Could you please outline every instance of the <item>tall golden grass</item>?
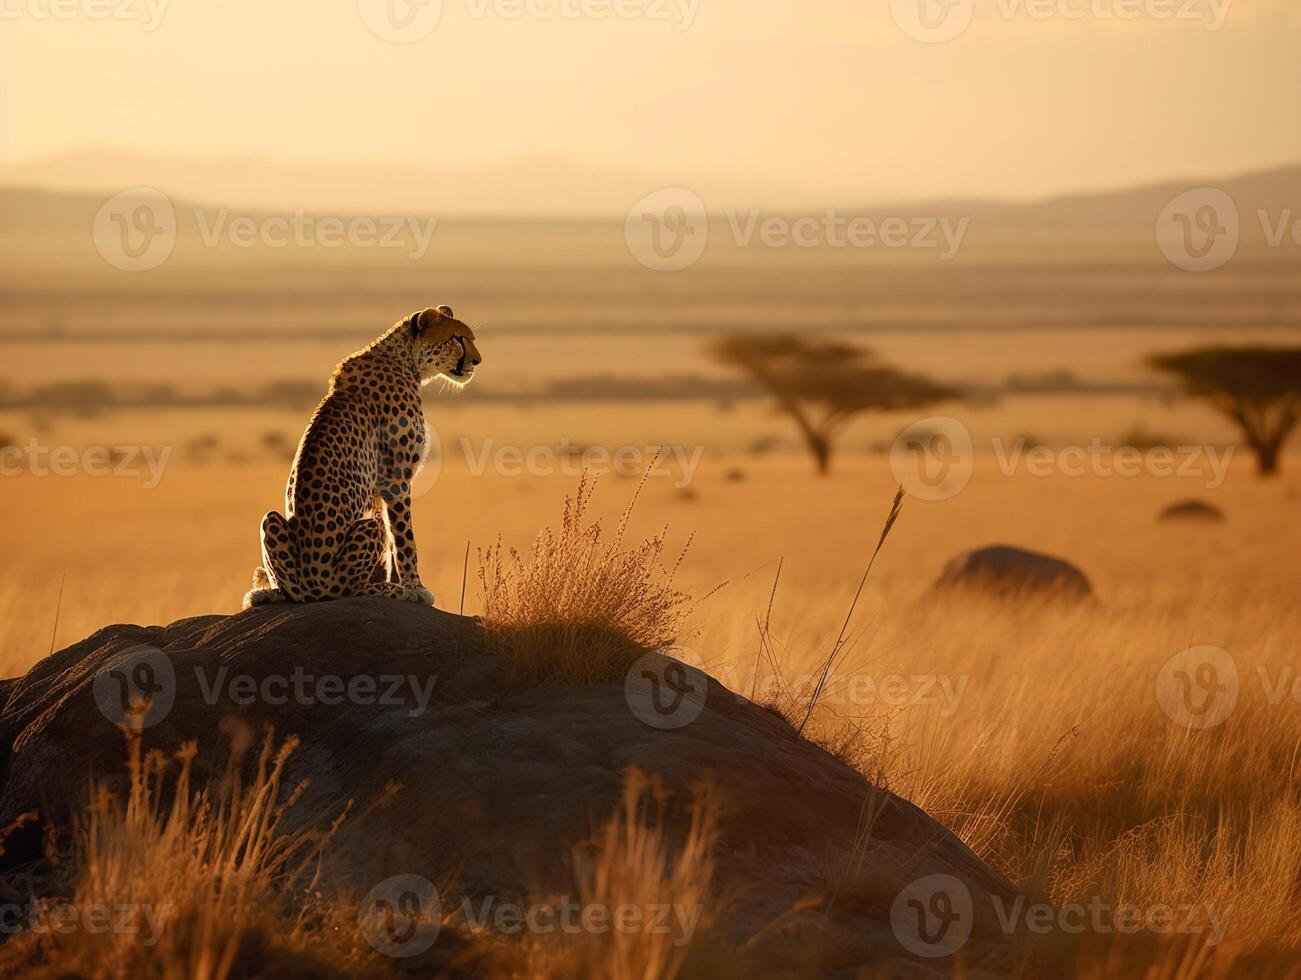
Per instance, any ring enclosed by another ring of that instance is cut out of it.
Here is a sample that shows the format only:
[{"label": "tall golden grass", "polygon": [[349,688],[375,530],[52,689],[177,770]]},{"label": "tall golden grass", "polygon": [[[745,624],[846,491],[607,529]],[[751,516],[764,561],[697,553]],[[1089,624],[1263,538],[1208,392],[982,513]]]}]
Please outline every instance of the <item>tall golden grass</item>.
[{"label": "tall golden grass", "polygon": [[[951,620],[914,615],[908,630],[918,648],[932,651],[927,668],[985,687],[966,696],[979,702],[946,718],[941,706],[857,706],[816,721],[837,731],[848,711],[872,748],[855,760],[866,773],[935,816],[1020,889],[1054,904],[1192,908],[1198,919],[1194,933],[1158,942],[1117,934],[1051,935],[1026,951],[1025,977],[1052,976],[1291,976],[1301,942],[1296,911],[1301,892],[1301,796],[1297,775],[1301,744],[1295,703],[1274,704],[1255,682],[1259,669],[1279,670],[1260,638],[1277,627],[1259,623],[1237,630],[1242,692],[1236,711],[1217,730],[1193,731],[1177,726],[1155,706],[1154,673],[1170,652],[1188,644],[1185,621],[1171,610],[1069,612],[1056,605],[1039,609],[968,602],[942,606]],[[1283,617],[1277,628],[1301,628],[1294,613]],[[1049,639],[1070,636],[1068,658]],[[1011,636],[1014,658],[998,643]],[[1228,923],[1222,937],[1211,921]]]},{"label": "tall golden grass", "polygon": [[622,801],[614,815],[600,828],[590,846],[575,848],[574,857],[578,897],[582,905],[616,911],[630,906],[648,918],[658,909],[672,907],[682,913],[667,916],[668,929],[644,929],[580,935],[574,947],[566,952],[563,976],[605,977],[609,980],[647,980],[677,977],[691,950],[693,941],[708,930],[717,918],[717,896],[710,892],[714,871],[713,851],[718,829],[718,801],[709,783],[700,783],[690,796],[688,824],[680,839],[669,830],[670,798],[659,779],[634,769],[626,773]]},{"label": "tall golden grass", "polygon": [[10,967],[31,975],[208,980],[332,969],[327,963],[328,951],[302,927],[323,850],[350,809],[346,806],[330,827],[287,830],[282,825],[306,786],[301,783],[282,795],[285,764],[298,743],[291,737],[277,746],[268,732],[249,783],[240,778],[244,751],[237,744],[225,776],[214,786],[191,785],[196,746],[188,742],[173,756],[142,749],[140,733],[128,731],[128,780],[124,799],[100,784],[78,824],[72,861],[76,881],[67,903],[76,910],[118,910],[127,905],[147,910],[159,925],[154,936],[143,918],[132,921],[137,928],[30,932],[10,951]]},{"label": "tall golden grass", "polygon": [[[840,732],[859,747],[843,754],[873,778],[926,809],[1014,883],[1060,904],[1093,899],[1151,906],[1197,904],[1229,916],[1227,933],[1216,947],[1197,934],[1170,943],[1091,933],[1057,956],[1052,975],[1165,977],[1288,976],[1301,954],[1301,778],[1301,707],[1295,692],[1301,585],[1298,458],[1291,457],[1281,481],[1256,481],[1245,460],[1211,497],[1230,517],[1223,526],[1157,525],[1154,515],[1174,498],[1209,495],[1195,482],[1142,477],[1132,479],[1004,477],[979,468],[968,489],[948,502],[906,505],[874,570],[805,734],[826,742]],[[639,510],[699,531],[690,561],[676,574],[672,591],[699,594],[724,577],[733,584],[685,617],[706,669],[734,690],[762,700],[779,687],[807,691],[834,645],[879,527],[879,509],[895,489],[882,460],[847,458],[834,478],[818,482],[801,459],[744,460],[744,482],[723,477],[736,460],[706,463],[688,502],[664,481],[647,480]],[[48,649],[58,583],[68,576],[56,647],[123,618],[164,622],[187,615],[233,610],[257,551],[248,518],[265,494],[247,477],[178,476],[149,495],[111,486],[0,484],[0,501],[32,515],[12,528],[14,561],[0,572],[0,606],[10,674],[23,669]],[[456,596],[461,587],[464,541],[527,541],[571,482],[470,476],[449,467],[417,511],[423,571],[438,594]],[[1075,561],[1094,581],[1099,603],[1074,608],[932,595],[927,588],[947,559],[963,548],[1000,541],[1050,551]],[[1155,695],[1156,673],[1175,652],[1199,644],[1217,644],[1234,656],[1241,686],[1236,710],[1219,726],[1201,731],[1182,728],[1163,713]],[[563,618],[578,601],[554,602],[547,589],[564,581],[564,561],[530,575],[538,610]],[[954,703],[912,678],[946,678],[961,695]],[[581,525],[619,516],[593,497]],[[652,534],[634,514],[628,521],[625,542]],[[899,698],[884,683],[894,674],[908,679]],[[442,510],[460,518],[449,541]],[[189,516],[197,507],[207,518],[200,534]],[[772,600],[777,563],[784,557],[780,588]],[[283,476],[276,467],[262,481],[272,488]],[[766,655],[755,620],[767,623]]]}]

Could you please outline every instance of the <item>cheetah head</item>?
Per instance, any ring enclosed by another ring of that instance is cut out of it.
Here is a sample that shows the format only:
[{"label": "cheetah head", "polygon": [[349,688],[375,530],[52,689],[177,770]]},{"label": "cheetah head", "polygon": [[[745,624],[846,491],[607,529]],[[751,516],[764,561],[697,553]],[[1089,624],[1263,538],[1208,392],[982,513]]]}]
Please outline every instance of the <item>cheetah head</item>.
[{"label": "cheetah head", "polygon": [[481,355],[474,342],[474,333],[466,324],[456,319],[450,307],[442,306],[435,308],[429,308],[412,315],[407,322],[422,384],[440,377],[459,387],[468,383],[473,377],[476,367],[481,361]]}]

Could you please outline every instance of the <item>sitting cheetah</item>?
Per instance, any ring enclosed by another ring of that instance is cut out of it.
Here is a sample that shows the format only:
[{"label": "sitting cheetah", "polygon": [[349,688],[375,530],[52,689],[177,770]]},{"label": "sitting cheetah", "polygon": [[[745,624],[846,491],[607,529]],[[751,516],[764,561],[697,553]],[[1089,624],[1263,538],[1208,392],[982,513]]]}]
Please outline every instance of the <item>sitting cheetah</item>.
[{"label": "sitting cheetah", "polygon": [[471,328],[456,319],[449,306],[419,312],[395,325],[371,344],[341,362],[298,447],[286,488],[285,515],[270,511],[261,522],[263,565],[255,571],[253,589],[244,596],[244,608],[274,602],[313,602],[352,596],[384,596],[433,605],[434,597],[419,581],[411,508],[411,482],[421,464],[426,447],[425,423],[420,397],[421,385],[441,376],[459,387],[468,383],[481,359]]}]

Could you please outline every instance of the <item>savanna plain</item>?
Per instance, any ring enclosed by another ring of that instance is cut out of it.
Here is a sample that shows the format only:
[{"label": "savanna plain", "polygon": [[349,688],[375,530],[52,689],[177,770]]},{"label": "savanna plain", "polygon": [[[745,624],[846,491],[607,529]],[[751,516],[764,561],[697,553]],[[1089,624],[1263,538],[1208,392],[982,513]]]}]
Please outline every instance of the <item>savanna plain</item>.
[{"label": "savanna plain", "polygon": [[[929,811],[1012,881],[1055,902],[1191,910],[1191,932],[1162,936],[1113,933],[1091,936],[1080,975],[1112,975],[1150,964],[1153,976],[1236,975],[1254,965],[1281,971],[1300,945],[1294,893],[1301,868],[1301,800],[1297,796],[1301,705],[1295,639],[1301,629],[1297,479],[1258,480],[1246,459],[1237,460],[1213,498],[1229,517],[1223,525],[1158,524],[1161,507],[1202,490],[1201,483],[1154,477],[1006,475],[986,457],[963,492],[944,501],[907,500],[873,570],[815,721],[818,738],[864,772]],[[652,534],[667,522],[669,548],[691,543],[679,583],[701,600],[681,642],[704,669],[736,691],[758,699],[806,694],[840,630],[896,489],[886,456],[848,458],[824,479],[800,456],[706,457],[689,484],[669,466],[648,479],[634,512],[632,532]],[[255,516],[278,491],[284,467],[268,463],[228,468],[177,462],[148,490],[141,479],[23,477],[0,480],[1,507],[12,516],[3,586],[5,674],[19,674],[42,656],[114,621],[157,623],[235,608],[256,559]],[[416,505],[425,579],[446,608],[478,612],[474,553],[499,539],[526,548],[537,528],[554,523],[574,476],[480,473],[449,461]],[[1066,555],[1092,578],[1098,602],[1075,607],[936,596],[928,587],[952,553],[995,540]],[[1201,731],[1175,723],[1158,701],[1158,673],[1178,651],[1201,644],[1228,650],[1238,671],[1237,706],[1220,725]],[[592,507],[610,519],[624,507],[637,481],[611,473],[600,480]],[[462,579],[467,544],[471,547],[469,582]]]},{"label": "savanna plain", "polygon": [[[1292,446],[1275,477],[1260,478],[1246,449],[1233,452],[1222,474],[1203,460],[1187,475],[1115,474],[1111,448],[1234,447],[1234,428],[1142,367],[1147,354],[1207,343],[1296,342],[1294,274],[1275,263],[1193,280],[1154,260],[1111,262],[1100,255],[953,266],[852,268],[800,258],[767,268],[726,257],[678,279],[653,277],[614,248],[522,260],[507,278],[485,259],[499,241],[546,250],[524,233],[491,240],[472,261],[430,269],[252,267],[240,257],[185,256],[148,279],[110,276],[76,239],[62,270],[12,245],[0,320],[7,365],[0,429],[11,446],[152,448],[157,471],[137,457],[128,476],[39,473],[29,466],[0,478],[6,560],[0,568],[0,672],[11,677],[109,623],[165,624],[187,616],[235,612],[259,560],[257,521],[280,503],[293,446],[334,362],[413,309],[447,300],[476,328],[486,359],[472,390],[425,397],[440,451],[416,489],[415,526],[424,581],[445,611],[485,612],[479,556],[498,543],[527,552],[540,528],[555,526],[587,463],[599,474],[589,517],[615,526],[660,446],[668,448],[637,493],[626,540],[663,534],[668,565],[686,548],[674,584],[694,598],[674,648],[738,694],[799,718],[833,649],[837,653],[805,734],[874,781],[925,809],[1023,892],[1059,908],[1106,908],[1101,927],[1051,930],[1036,943],[1068,946],[1054,969],[1078,977],[1212,978],[1301,975],[1301,608],[1301,459]],[[891,363],[961,385],[971,396],[920,411],[865,416],[840,438],[830,474],[819,477],[789,423],[704,356],[705,334],[740,329],[798,331],[811,328],[875,350]],[[104,896],[129,879],[166,893],[177,878],[247,853],[248,841],[210,814],[143,810],[91,829]],[[1090,578],[1096,599],[1077,604],[932,592],[931,585],[954,554],[1000,542],[1070,560]],[[906,496],[855,602],[900,483],[888,450],[901,428],[929,413],[961,419],[977,445],[970,483],[944,500]],[[1233,676],[1232,708],[1203,728],[1170,708],[1169,663],[1184,650],[1219,647]],[[155,975],[229,976],[220,946],[198,942],[153,957]],[[588,971],[611,976],[715,975],[692,953],[682,963],[645,954]],[[271,759],[230,822],[268,827],[283,760]],[[193,934],[214,935],[258,904],[249,892],[213,891]],[[1224,522],[1159,522],[1164,507],[1194,497],[1216,505]],[[502,975],[566,974],[566,960],[493,960]],[[1018,441],[1055,459],[1044,473],[1001,455]],[[1061,449],[1102,445],[1080,474],[1060,465]],[[663,853],[649,846],[646,874],[672,882]],[[341,971],[371,962],[352,949],[337,953]],[[616,469],[594,447],[632,451]],[[1027,952],[1022,975],[1036,978],[1042,958]],[[248,873],[275,877],[274,860]],[[545,449],[531,464],[513,453]]]}]

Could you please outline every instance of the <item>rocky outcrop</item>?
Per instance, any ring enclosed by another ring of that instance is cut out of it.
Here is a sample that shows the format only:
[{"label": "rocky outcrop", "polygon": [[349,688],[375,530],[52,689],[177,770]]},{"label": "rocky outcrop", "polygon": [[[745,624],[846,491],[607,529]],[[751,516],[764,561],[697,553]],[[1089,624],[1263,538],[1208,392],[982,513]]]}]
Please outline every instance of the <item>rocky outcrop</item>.
[{"label": "rocky outcrop", "polygon": [[1069,600],[1086,599],[1094,595],[1089,580],[1076,566],[1062,559],[1006,545],[995,545],[965,552],[952,559],[946,564],[934,586],[938,590],[969,589],[1020,596],[1047,596]]},{"label": "rocky outcrop", "polygon": [[1202,521],[1218,523],[1224,521],[1224,514],[1218,507],[1200,500],[1189,499],[1174,503],[1165,508],[1158,517],[1161,522],[1174,521]]},{"label": "rocky outcrop", "polygon": [[[290,760],[286,785],[311,780],[292,812],[296,820],[327,823],[352,799],[361,811],[393,782],[402,788],[390,804],[350,818],[331,850],[331,873],[358,895],[394,875],[415,874],[438,882],[453,876],[458,894],[514,900],[569,888],[572,847],[614,811],[629,767],[660,775],[670,789],[684,793],[701,779],[714,782],[722,807],[715,879],[722,932],[751,956],[753,973],[783,975],[815,934],[834,947],[825,961],[847,976],[869,964],[905,972],[938,962],[906,924],[954,902],[932,902],[936,882],[958,892],[970,937],[960,945],[967,976],[986,975],[980,963],[1001,963],[1007,942],[989,908],[990,897],[1011,895],[1009,887],[944,827],[911,804],[882,790],[795,732],[781,718],[671,659],[653,653],[621,682],[580,687],[509,686],[476,621],[416,605],[380,599],[353,599],[307,606],[275,606],[183,620],[166,627],[111,626],[39,663],[24,677],[0,683],[0,777],[3,781],[0,827],[29,809],[55,820],[84,803],[89,779],[121,779],[125,750],[118,724],[150,694],[141,722],[146,746],[168,749],[196,739],[198,778],[220,773],[228,758],[223,732],[269,727],[302,740]],[[8,842],[8,865],[40,859],[40,823]],[[1028,574],[1042,578],[1059,566],[1035,564]],[[864,814],[871,814],[870,834],[863,840]],[[1046,579],[1079,585],[1071,574]]]}]

